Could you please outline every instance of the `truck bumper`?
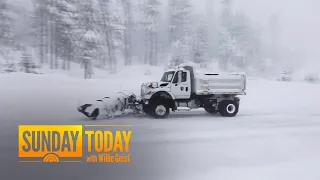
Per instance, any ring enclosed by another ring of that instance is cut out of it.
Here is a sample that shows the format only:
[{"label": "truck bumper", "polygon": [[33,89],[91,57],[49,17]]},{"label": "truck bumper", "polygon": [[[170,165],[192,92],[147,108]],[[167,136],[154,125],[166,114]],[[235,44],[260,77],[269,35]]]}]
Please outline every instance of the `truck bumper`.
[{"label": "truck bumper", "polygon": [[149,100],[147,99],[142,99],[141,102],[142,104],[147,105],[149,104]]}]

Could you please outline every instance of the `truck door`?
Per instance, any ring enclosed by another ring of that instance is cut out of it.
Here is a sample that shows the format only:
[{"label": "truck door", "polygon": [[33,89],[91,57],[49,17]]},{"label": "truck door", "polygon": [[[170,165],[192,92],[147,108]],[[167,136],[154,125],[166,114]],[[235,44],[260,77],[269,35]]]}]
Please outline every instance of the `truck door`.
[{"label": "truck door", "polygon": [[178,99],[189,99],[190,97],[191,92],[190,81],[190,76],[188,72],[186,71],[177,71],[173,79],[171,87],[171,91],[177,100]]}]

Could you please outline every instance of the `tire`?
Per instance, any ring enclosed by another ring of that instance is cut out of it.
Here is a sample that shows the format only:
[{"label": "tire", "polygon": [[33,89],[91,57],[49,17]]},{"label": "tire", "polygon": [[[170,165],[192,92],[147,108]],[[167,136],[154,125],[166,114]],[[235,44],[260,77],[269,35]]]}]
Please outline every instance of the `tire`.
[{"label": "tire", "polygon": [[150,113],[154,118],[159,119],[163,119],[168,117],[170,110],[168,105],[167,104],[167,103],[161,101],[159,102],[154,102],[154,103],[151,107],[151,111]]},{"label": "tire", "polygon": [[144,113],[145,113],[149,116],[153,116],[152,112],[149,107],[150,106],[144,105],[143,104],[143,109]]},{"label": "tire", "polygon": [[218,111],[217,112],[216,107],[212,106],[213,104],[212,99],[206,99],[204,102],[203,107],[207,113],[211,114],[215,114],[219,112]]},{"label": "tire", "polygon": [[144,111],[146,115],[147,114],[149,116],[153,116],[152,112],[150,111]]},{"label": "tire", "polygon": [[236,116],[239,110],[239,103],[235,102],[237,101],[227,100],[225,100],[220,102],[218,107],[219,111],[220,114],[225,117],[232,117]]},{"label": "tire", "polygon": [[210,114],[214,114],[218,113],[215,107],[211,106],[204,106],[205,111]]}]

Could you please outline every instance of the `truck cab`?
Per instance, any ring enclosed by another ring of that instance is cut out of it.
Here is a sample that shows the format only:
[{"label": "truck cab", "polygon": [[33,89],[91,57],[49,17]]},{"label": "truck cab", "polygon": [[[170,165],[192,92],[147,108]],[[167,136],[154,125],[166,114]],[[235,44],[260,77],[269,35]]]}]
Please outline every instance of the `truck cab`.
[{"label": "truck cab", "polygon": [[177,69],[171,69],[165,72],[164,73],[160,81],[158,82],[150,82],[142,84],[141,91],[141,98],[147,101],[152,98],[153,95],[157,93],[165,93],[169,95],[173,99],[188,99],[191,97],[192,89],[192,79],[190,71],[184,68],[179,68]]},{"label": "truck cab", "polygon": [[170,91],[173,97],[173,99],[189,99],[191,95],[191,83],[190,70],[180,69],[178,70],[171,70],[164,73],[162,79],[161,77],[161,82],[168,83],[168,84],[166,85],[170,87]]}]

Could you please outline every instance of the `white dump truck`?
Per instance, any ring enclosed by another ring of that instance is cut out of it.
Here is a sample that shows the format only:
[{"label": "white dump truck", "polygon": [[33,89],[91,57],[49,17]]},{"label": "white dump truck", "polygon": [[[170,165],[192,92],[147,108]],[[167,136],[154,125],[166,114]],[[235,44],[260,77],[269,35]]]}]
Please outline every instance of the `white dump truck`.
[{"label": "white dump truck", "polygon": [[[145,113],[155,118],[165,118],[169,115],[170,111],[176,111],[180,109],[186,109],[188,110],[202,108],[207,112],[213,114],[218,113],[223,116],[228,117],[233,117],[237,115],[239,108],[240,98],[237,96],[246,94],[246,76],[242,73],[227,73],[223,74],[205,73],[196,73],[192,66],[184,66],[166,71],[159,82],[153,82],[143,83],[141,87],[141,94],[139,98],[132,94],[117,100],[120,102],[111,112],[121,111],[124,114],[129,111],[135,113]],[[91,118],[96,119],[100,113],[103,106],[95,106],[91,104],[87,104],[78,108],[79,111]],[[85,109],[90,106],[94,107],[88,113]],[[103,100],[98,100],[99,102],[103,102]],[[111,116],[109,112],[107,116]],[[110,108],[108,110],[110,113]]]}]

